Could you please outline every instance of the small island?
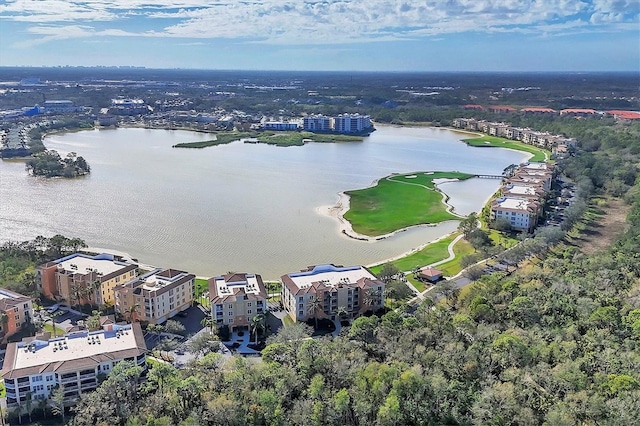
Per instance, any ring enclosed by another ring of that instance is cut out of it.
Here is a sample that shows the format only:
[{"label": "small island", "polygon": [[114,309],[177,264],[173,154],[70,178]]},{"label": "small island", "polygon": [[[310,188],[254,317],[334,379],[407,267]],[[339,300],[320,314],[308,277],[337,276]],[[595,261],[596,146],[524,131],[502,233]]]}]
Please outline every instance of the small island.
[{"label": "small island", "polygon": [[172,146],[175,148],[195,148],[199,149],[207,147],[220,145],[242,140],[246,143],[261,143],[283,147],[292,146],[301,146],[308,142],[328,143],[345,142],[359,142],[363,141],[364,136],[327,133],[316,133],[304,131],[280,131],[276,132],[262,131],[253,131],[251,132],[219,132],[215,133],[216,139],[206,141],[196,142],[180,143]]},{"label": "small island", "polygon": [[85,175],[90,173],[90,167],[83,157],[78,155],[74,152],[70,153],[63,159],[58,152],[54,150],[46,150],[40,153],[35,154],[33,158],[26,161],[26,170],[34,176],[72,178]]},{"label": "small island", "polygon": [[388,176],[378,181],[376,185],[368,188],[344,192],[350,197],[349,210],[344,213],[343,218],[350,223],[354,232],[364,235],[375,237],[391,233],[408,227],[425,224],[432,224],[450,220],[459,220],[460,216],[453,214],[450,207],[445,202],[446,196],[436,188],[436,183],[440,180],[466,180],[474,175],[457,172],[420,172],[416,173]]}]

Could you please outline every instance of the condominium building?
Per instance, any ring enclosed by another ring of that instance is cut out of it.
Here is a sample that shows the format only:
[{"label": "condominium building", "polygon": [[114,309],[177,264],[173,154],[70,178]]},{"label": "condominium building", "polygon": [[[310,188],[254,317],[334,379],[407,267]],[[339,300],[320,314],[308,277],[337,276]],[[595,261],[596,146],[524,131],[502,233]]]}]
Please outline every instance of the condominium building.
[{"label": "condominium building", "polygon": [[501,197],[493,200],[491,207],[491,220],[498,220],[502,219],[508,221],[513,229],[522,231],[531,232],[536,227],[541,210],[541,206],[540,202],[530,199],[517,197]]},{"label": "condominium building", "polygon": [[230,330],[239,329],[250,326],[252,318],[256,315],[266,312],[267,300],[267,293],[261,276],[256,274],[234,273],[211,278],[208,282],[211,305],[211,313],[213,321],[219,326],[228,326]]},{"label": "condominium building", "polygon": [[363,131],[371,127],[370,116],[366,115],[354,114],[342,114],[333,118],[333,131],[340,133],[358,133]]},{"label": "condominium building", "polygon": [[195,275],[183,271],[172,269],[162,269],[158,268],[114,288],[116,312],[120,313],[128,319],[147,322],[154,324],[161,324],[178,313],[187,309],[192,305],[195,281]]},{"label": "condominium building", "polygon": [[32,321],[33,317],[33,311],[32,298],[20,294],[9,290],[0,288],[0,313],[5,315],[4,320],[0,322],[0,339],[4,342],[12,335],[19,331],[23,325]]},{"label": "condominium building", "polygon": [[114,287],[119,284],[127,282],[136,276],[138,265],[123,260],[117,256],[110,254],[100,254],[93,256],[76,253],[36,267],[36,281],[41,292],[48,298],[65,301],[70,304],[87,303],[98,305],[109,303],[115,303]]},{"label": "condominium building", "polygon": [[330,132],[333,130],[332,119],[333,118],[322,115],[311,115],[303,118],[303,129],[307,131],[316,132]]},{"label": "condominium building", "polygon": [[265,130],[286,131],[295,131],[299,129],[299,124],[294,122],[269,121],[262,124]]},{"label": "condominium building", "polygon": [[520,198],[524,198],[536,200],[540,201],[544,199],[545,193],[544,189],[540,185],[520,183],[506,183],[501,190],[502,195],[507,197]]},{"label": "condominium building", "polygon": [[61,386],[64,391],[64,395],[70,403],[84,393],[95,389],[98,385],[98,375],[109,374],[114,366],[122,360],[132,361],[142,367],[146,366],[146,345],[139,323],[126,325],[107,324],[102,330],[94,332],[85,331],[70,333],[64,336],[51,339],[47,334],[25,339],[21,342],[8,344],[1,373],[6,389],[6,401],[9,408],[16,407],[19,403],[24,403],[29,393],[32,399],[47,399],[56,386]]},{"label": "condominium building", "polygon": [[341,318],[352,319],[369,310],[375,311],[383,306],[383,298],[382,294],[385,288],[385,283],[378,279],[366,268],[362,266],[343,267],[330,264],[311,266],[300,272],[287,274],[281,277],[282,285],[282,302],[290,317],[295,321],[305,321],[315,317],[335,320]]}]

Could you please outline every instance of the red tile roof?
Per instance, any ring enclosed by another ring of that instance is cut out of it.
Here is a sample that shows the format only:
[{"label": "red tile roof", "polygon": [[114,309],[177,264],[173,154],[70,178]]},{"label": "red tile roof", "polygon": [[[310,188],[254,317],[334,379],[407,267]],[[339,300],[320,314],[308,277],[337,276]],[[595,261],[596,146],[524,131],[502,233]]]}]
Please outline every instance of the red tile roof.
[{"label": "red tile roof", "polygon": [[528,112],[537,113],[535,112],[544,113],[556,113],[557,111],[553,109],[549,108],[539,107],[530,107],[528,108],[524,108],[520,110],[523,112]]},{"label": "red tile roof", "polygon": [[621,119],[634,120],[640,120],[640,112],[633,111],[615,110],[610,110],[612,111],[607,111],[607,113],[613,115],[617,118]]},{"label": "red tile roof", "polygon": [[593,109],[564,109],[560,111],[560,114],[593,114],[597,113],[597,111]]}]

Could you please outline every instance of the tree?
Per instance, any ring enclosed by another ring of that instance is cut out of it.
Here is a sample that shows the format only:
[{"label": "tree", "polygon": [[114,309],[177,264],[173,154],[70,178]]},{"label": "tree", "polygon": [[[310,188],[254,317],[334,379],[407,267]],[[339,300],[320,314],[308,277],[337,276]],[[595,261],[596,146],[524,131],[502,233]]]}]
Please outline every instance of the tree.
[{"label": "tree", "polygon": [[476,213],[472,212],[465,218],[461,220],[457,230],[462,233],[467,241],[469,238],[469,236],[472,231],[478,228],[479,220]]},{"label": "tree", "polygon": [[388,283],[395,279],[401,272],[398,267],[393,264],[389,263],[385,263],[378,274],[378,278],[383,282]]},{"label": "tree", "polygon": [[147,376],[149,381],[157,386],[160,394],[164,396],[165,386],[167,384],[178,379],[179,375],[178,370],[172,365],[168,363],[163,362],[153,363],[153,369],[152,367]]},{"label": "tree", "polygon": [[263,312],[258,314],[252,317],[251,322],[251,328],[253,331],[255,338],[254,344],[257,345],[258,343],[258,335],[260,330],[264,331],[266,328],[266,317]]},{"label": "tree", "polygon": [[70,299],[69,303],[73,306],[75,301],[75,306],[80,310],[81,305],[81,301],[85,294],[86,288],[81,285],[81,284],[77,283],[70,286],[70,293],[69,295]]},{"label": "tree", "polygon": [[189,350],[200,355],[200,356],[204,356],[209,353],[217,350],[220,346],[220,341],[216,335],[212,333],[206,332],[201,332],[189,340]]},{"label": "tree", "polygon": [[137,303],[133,303],[132,305],[128,307],[125,311],[125,315],[127,319],[128,322],[130,323],[137,320],[137,316],[139,312],[140,305]]},{"label": "tree", "polygon": [[467,241],[473,246],[475,250],[485,247],[493,245],[491,238],[490,240],[489,235],[485,230],[479,228],[475,228],[469,232],[466,236]]},{"label": "tree", "polygon": [[4,332],[6,332],[6,329],[9,319],[8,315],[3,311],[1,312],[0,313],[0,329]]},{"label": "tree", "polygon": [[49,402],[52,408],[52,413],[56,416],[61,416],[63,425],[65,422],[65,410],[64,391],[62,386],[59,385],[52,391]]},{"label": "tree", "polygon": [[315,328],[317,331],[318,327],[318,311],[321,311],[323,307],[322,303],[319,298],[315,296],[311,296],[310,300],[308,301],[307,308],[307,315],[309,316],[313,316],[315,321]]},{"label": "tree", "polygon": [[172,334],[175,334],[183,336],[186,334],[186,330],[184,326],[179,322],[175,320],[167,320],[164,326],[165,331]]}]

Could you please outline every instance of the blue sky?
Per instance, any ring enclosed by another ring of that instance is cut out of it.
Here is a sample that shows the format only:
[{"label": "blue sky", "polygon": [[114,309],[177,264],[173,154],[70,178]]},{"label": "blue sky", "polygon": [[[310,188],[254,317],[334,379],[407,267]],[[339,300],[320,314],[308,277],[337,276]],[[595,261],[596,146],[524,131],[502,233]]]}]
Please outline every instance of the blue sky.
[{"label": "blue sky", "polygon": [[287,70],[452,71],[640,71],[640,2],[635,0],[383,0],[125,0],[1,0],[0,5],[0,66],[125,65],[168,68]]}]

